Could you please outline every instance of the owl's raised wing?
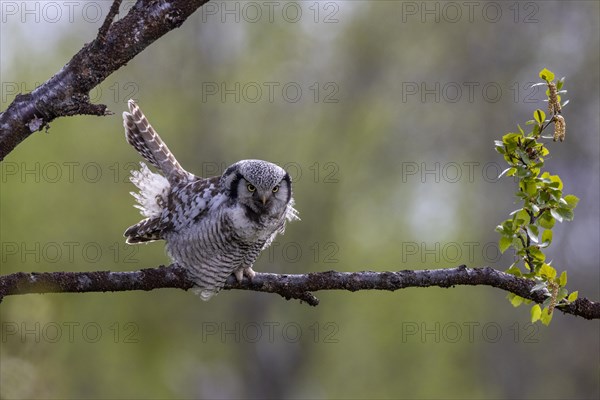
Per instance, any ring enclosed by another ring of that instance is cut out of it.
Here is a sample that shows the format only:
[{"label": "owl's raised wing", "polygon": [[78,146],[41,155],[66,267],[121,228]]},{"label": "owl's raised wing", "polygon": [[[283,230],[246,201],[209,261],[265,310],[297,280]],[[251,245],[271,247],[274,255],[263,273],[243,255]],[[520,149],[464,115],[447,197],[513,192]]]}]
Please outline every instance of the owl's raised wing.
[{"label": "owl's raised wing", "polygon": [[151,164],[160,170],[170,182],[184,178],[190,179],[193,175],[184,170],[158,134],[153,128],[139,107],[132,99],[128,101],[129,112],[123,112],[123,122],[127,142],[131,145]]}]

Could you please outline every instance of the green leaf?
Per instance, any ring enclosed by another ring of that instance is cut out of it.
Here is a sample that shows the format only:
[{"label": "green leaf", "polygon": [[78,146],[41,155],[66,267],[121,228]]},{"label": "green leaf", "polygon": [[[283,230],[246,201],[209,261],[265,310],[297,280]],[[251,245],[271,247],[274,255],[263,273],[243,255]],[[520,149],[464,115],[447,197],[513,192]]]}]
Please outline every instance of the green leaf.
[{"label": "green leaf", "polygon": [[553,236],[553,232],[549,229],[545,229],[542,235],[542,244],[546,247],[551,244]]},{"label": "green leaf", "polygon": [[549,197],[547,201],[548,205],[558,206],[559,200],[561,199],[562,195],[562,191],[552,186],[555,186],[559,184],[555,182],[552,183],[548,184],[546,191],[548,193]]},{"label": "green leaf", "polygon": [[518,138],[522,138],[520,137],[524,136],[519,133],[508,133],[502,137],[502,140],[504,144],[513,144],[516,146],[518,143]]},{"label": "green leaf", "polygon": [[531,171],[528,170],[525,166],[521,165],[517,165],[516,168],[517,171],[516,174],[518,178],[526,178],[531,176]]},{"label": "green leaf", "polygon": [[528,249],[530,255],[537,261],[542,262],[544,261],[546,256],[545,255],[537,246],[530,246],[526,249]]},{"label": "green leaf", "polygon": [[562,300],[567,296],[568,292],[565,287],[561,287],[558,291],[557,294],[557,298],[556,296],[557,302],[558,302]]},{"label": "green leaf", "polygon": [[576,207],[579,201],[579,198],[576,196],[571,194],[564,197],[564,199],[568,206],[568,208],[572,209]]},{"label": "green leaf", "polygon": [[557,90],[561,90],[564,84],[565,77],[562,77],[559,81],[558,79],[556,86],[557,86]]},{"label": "green leaf", "polygon": [[533,225],[529,225],[526,227],[526,231],[530,239],[535,243],[539,243],[538,234],[539,236],[539,231],[537,226]]},{"label": "green leaf", "polygon": [[563,189],[563,185],[562,181],[558,175],[549,175],[548,177],[552,183],[550,185],[551,187],[555,187],[561,190]]},{"label": "green leaf", "polygon": [[504,236],[500,238],[499,243],[499,248],[501,252],[502,253],[503,253],[509,248],[512,243],[512,238],[510,237]]},{"label": "green leaf", "polygon": [[549,308],[547,307],[543,309],[541,315],[540,314],[540,319],[543,324],[547,326],[549,325],[552,319],[552,314],[549,313]]},{"label": "green leaf", "polygon": [[562,220],[572,221],[574,217],[574,213],[573,213],[572,209],[566,208],[559,208],[555,211],[557,211],[559,215],[564,219]]},{"label": "green leaf", "polygon": [[520,297],[520,296],[509,293],[509,295],[507,296],[513,307],[517,307],[521,305],[523,302],[524,298]]},{"label": "green leaf", "polygon": [[567,272],[565,271],[563,271],[560,276],[558,282],[561,287],[562,287],[566,286],[567,282]]},{"label": "green leaf", "polygon": [[511,220],[506,220],[501,224],[499,225],[495,228],[496,232],[506,236],[511,236],[514,234],[513,225],[513,221]]},{"label": "green leaf", "polygon": [[542,241],[547,241],[551,242],[553,237],[553,231],[548,229],[544,231],[542,235]]},{"label": "green leaf", "polygon": [[544,123],[546,116],[544,111],[540,109],[536,109],[534,112],[534,118],[536,122],[540,125],[541,125]]},{"label": "green leaf", "polygon": [[515,151],[517,155],[525,164],[530,165],[532,162],[531,158],[529,156],[525,151],[520,148],[516,147]]},{"label": "green leaf", "polygon": [[517,276],[522,276],[522,274],[520,270],[516,265],[514,262],[509,269],[505,271],[506,273]]},{"label": "green leaf", "polygon": [[515,174],[516,170],[514,167],[511,167],[506,169],[497,177],[500,178],[505,174],[508,176],[512,176]]},{"label": "green leaf", "polygon": [[549,186],[555,188],[562,190],[563,186],[562,182],[559,176],[557,175],[552,175],[548,172],[547,171],[543,173],[541,177],[544,182],[549,183]]},{"label": "green leaf", "polygon": [[539,73],[539,77],[544,80],[548,82],[550,82],[554,80],[555,76],[553,72],[545,68],[543,68]]},{"label": "green leaf", "polygon": [[530,219],[529,215],[526,210],[522,209],[516,213],[513,218],[515,222],[516,221],[522,221],[523,224],[529,224],[530,220]]},{"label": "green leaf", "polygon": [[541,268],[539,272],[540,276],[545,277],[549,280],[556,278],[557,272],[553,267],[546,263],[544,263]]},{"label": "green leaf", "polygon": [[546,229],[552,229],[555,223],[555,219],[552,216],[550,212],[547,211],[546,210],[538,220],[540,226]]},{"label": "green leaf", "polygon": [[578,297],[578,291],[573,291],[575,292],[570,293],[567,298],[568,301],[571,302],[575,301]]},{"label": "green leaf", "polygon": [[556,220],[561,223],[563,222],[563,218],[560,214],[556,209],[551,209],[550,212],[552,216]]},{"label": "green leaf", "polygon": [[535,183],[533,182],[531,182],[523,181],[523,184],[525,193],[526,193],[531,196],[537,193],[537,188]]},{"label": "green leaf", "polygon": [[531,322],[534,323],[540,319],[542,311],[540,306],[539,304],[535,304],[531,309]]}]

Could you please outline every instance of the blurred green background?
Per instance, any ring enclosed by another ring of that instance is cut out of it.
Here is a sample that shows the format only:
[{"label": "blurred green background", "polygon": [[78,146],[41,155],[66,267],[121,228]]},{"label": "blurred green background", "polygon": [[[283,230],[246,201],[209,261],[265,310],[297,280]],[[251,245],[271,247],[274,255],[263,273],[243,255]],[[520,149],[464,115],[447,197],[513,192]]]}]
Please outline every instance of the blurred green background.
[{"label": "blurred green background", "polygon": [[[211,2],[106,80],[91,94],[94,102],[108,104],[114,116],[62,118],[52,123],[49,131],[34,134],[11,153],[1,165],[1,274],[23,271],[126,271],[169,263],[161,242],[135,247],[125,246],[122,232],[141,218],[134,208],[128,174],[141,158],[125,141],[120,114],[134,97],[185,168],[199,175],[216,175],[238,159],[259,158],[276,162],[291,171],[300,217],[256,263],[255,271],[298,273],[335,269],[344,271],[442,268],[460,265],[508,268],[513,255],[498,256],[494,227],[514,209],[515,182],[495,179],[504,164],[492,142],[531,117],[534,108],[546,108],[543,92],[529,87],[543,66],[566,78],[566,142],[549,145],[548,171],[562,175],[566,191],[581,198],[573,222],[556,226],[548,256],[558,270],[569,271],[568,288],[596,301],[600,298],[599,247],[599,3],[595,1],[545,2],[234,2]],[[397,292],[322,292],[316,309],[275,295],[227,290],[206,304],[190,293],[170,289],[142,292],[10,296],[1,304],[0,389],[2,398],[462,398],[598,398],[600,394],[600,323],[556,313],[550,327],[529,324],[529,307],[512,308],[502,291],[488,287],[405,289]],[[1,110],[20,92],[27,92],[57,72],[84,43],[93,39],[111,2],[1,2]],[[134,4],[124,0],[123,13]]]}]

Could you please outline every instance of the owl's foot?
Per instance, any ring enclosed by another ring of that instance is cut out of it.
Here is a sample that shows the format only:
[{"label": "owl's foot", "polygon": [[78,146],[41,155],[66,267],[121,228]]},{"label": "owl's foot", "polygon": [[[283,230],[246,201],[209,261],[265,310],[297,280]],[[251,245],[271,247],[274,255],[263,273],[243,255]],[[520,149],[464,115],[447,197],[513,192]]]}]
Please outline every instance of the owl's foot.
[{"label": "owl's foot", "polygon": [[252,267],[245,267],[241,266],[243,267],[238,267],[234,272],[234,274],[239,284],[240,283],[241,283],[243,279],[243,276],[246,275],[251,282],[252,280],[256,274],[255,271],[253,271]]},{"label": "owl's foot", "polygon": [[256,274],[256,272],[251,268],[253,267],[249,267],[245,269],[244,268],[244,272],[246,276],[247,276],[250,281],[252,281]]}]

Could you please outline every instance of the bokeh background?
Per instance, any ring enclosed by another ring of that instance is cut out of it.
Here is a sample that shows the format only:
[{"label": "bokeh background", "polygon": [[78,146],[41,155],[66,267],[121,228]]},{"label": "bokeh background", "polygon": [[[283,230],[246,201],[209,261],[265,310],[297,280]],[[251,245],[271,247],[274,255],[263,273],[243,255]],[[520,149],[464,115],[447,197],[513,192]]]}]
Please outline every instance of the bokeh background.
[{"label": "bokeh background", "polygon": [[[210,3],[122,68],[91,93],[94,102],[108,104],[114,116],[61,118],[23,142],[1,163],[1,274],[23,271],[127,271],[169,263],[162,242],[136,247],[125,246],[122,232],[141,218],[132,205],[128,173],[141,158],[124,140],[120,114],[134,97],[185,168],[199,175],[214,175],[241,158],[259,158],[279,163],[291,172],[301,222],[295,222],[257,262],[256,271],[299,273],[334,269],[344,271],[443,268],[463,264],[507,269],[514,256],[498,256],[494,227],[514,209],[515,181],[497,178],[504,161],[493,149],[493,141],[531,118],[534,108],[545,108],[543,91],[530,88],[543,66],[566,78],[566,142],[549,144],[548,170],[563,177],[565,191],[581,198],[573,223],[557,224],[548,256],[559,271],[568,270],[568,288],[592,299],[600,299],[599,246],[599,3],[595,1],[457,2],[346,1],[342,2],[220,2]],[[116,398],[597,398],[600,394],[600,323],[556,313],[550,327],[529,324],[529,307],[512,308],[503,291],[487,287],[403,289],[397,292],[320,292],[318,308],[266,294],[227,290],[206,304],[190,293],[169,289],[146,292],[29,295],[7,297],[0,307],[0,398]],[[1,1],[1,109],[5,109],[18,92],[27,92],[57,72],[84,43],[93,39],[109,7],[109,1],[81,2]],[[134,4],[124,0],[121,16]]]}]

